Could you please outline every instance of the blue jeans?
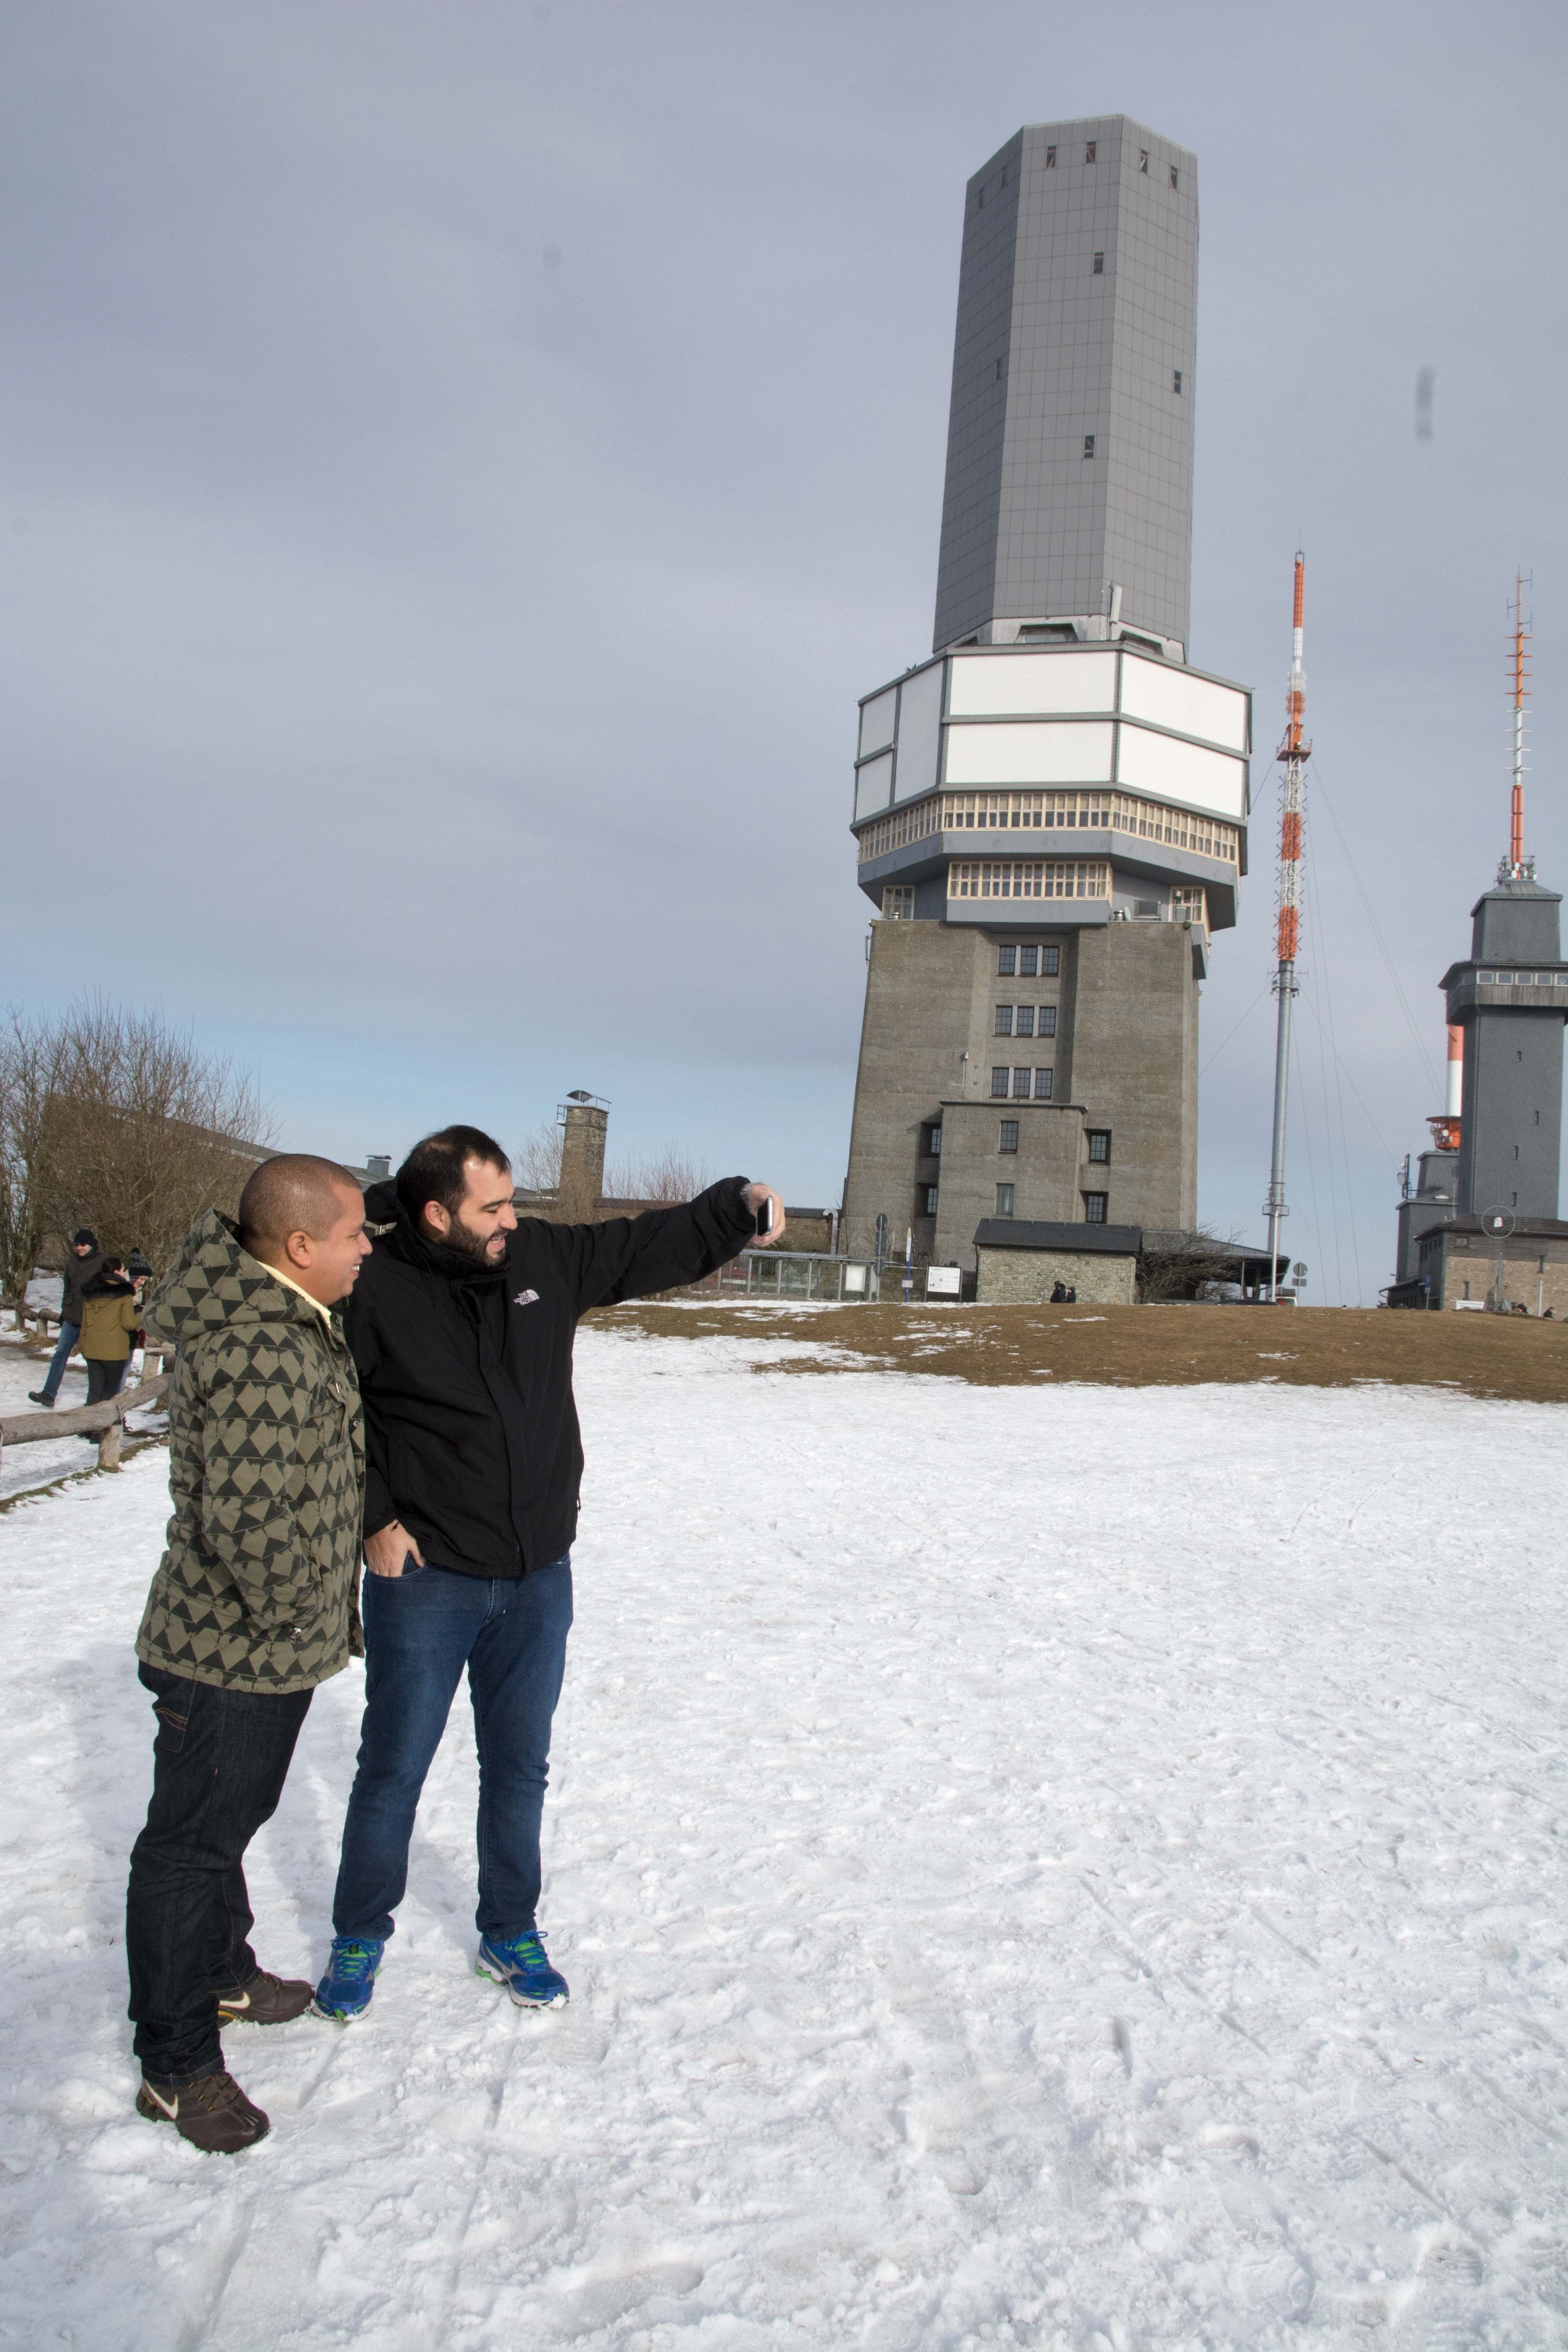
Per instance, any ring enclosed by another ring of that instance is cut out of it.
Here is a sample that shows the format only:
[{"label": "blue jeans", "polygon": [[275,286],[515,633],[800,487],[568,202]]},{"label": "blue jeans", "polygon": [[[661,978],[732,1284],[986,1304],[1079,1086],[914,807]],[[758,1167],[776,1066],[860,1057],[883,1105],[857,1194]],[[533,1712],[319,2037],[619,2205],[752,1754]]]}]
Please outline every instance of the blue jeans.
[{"label": "blue jeans", "polygon": [[42,1386],[41,1392],[52,1406],[64,1376],[68,1360],[79,1339],[79,1325],[62,1321],[57,1348]]},{"label": "blue jeans", "polygon": [[419,1797],[466,1664],[474,1716],[479,1768],[477,1925],[482,1936],[509,1937],[534,1927],[541,1885],[540,1835],[552,1717],[562,1685],[573,1603],[570,1555],[521,1578],[485,1579],[427,1564],[390,1579],[365,1573],[363,1601],[366,1658],[366,1698],[355,1780],[350,1797],[333,1908],[333,1932],[342,1937],[385,1940],[394,1933],[393,1913],[405,1892],[409,1848]]}]

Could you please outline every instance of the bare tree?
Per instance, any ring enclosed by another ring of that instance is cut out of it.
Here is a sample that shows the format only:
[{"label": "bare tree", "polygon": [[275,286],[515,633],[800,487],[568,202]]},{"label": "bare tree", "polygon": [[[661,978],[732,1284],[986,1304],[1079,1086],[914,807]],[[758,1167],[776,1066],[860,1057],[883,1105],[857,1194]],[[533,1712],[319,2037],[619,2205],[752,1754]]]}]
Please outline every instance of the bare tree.
[{"label": "bare tree", "polygon": [[692,1199],[712,1181],[706,1169],[674,1143],[669,1143],[615,1164],[605,1179],[606,1196],[659,1205],[685,1203]]},{"label": "bare tree", "polygon": [[49,1107],[58,1091],[62,1058],[58,1026],[27,1022],[14,1009],[0,1037],[0,1298],[20,1311],[33,1271],[58,1219],[47,1183],[44,1141]]},{"label": "bare tree", "polygon": [[1200,1298],[1209,1288],[1236,1282],[1242,1246],[1235,1236],[1225,1239],[1201,1228],[1189,1232],[1145,1232],[1137,1266],[1136,1282],[1138,1303],[1166,1303]]},{"label": "bare tree", "polygon": [[7,1095],[18,1107],[13,1124],[27,1132],[16,1158],[25,1163],[26,1214],[16,1219],[16,1255],[26,1256],[26,1225],[35,1255],[50,1238],[59,1249],[74,1226],[87,1224],[115,1249],[142,1248],[156,1272],[163,1272],[189,1227],[210,1207],[234,1208],[246,1179],[264,1155],[268,1122],[250,1076],[199,1049],[190,1033],[172,1031],[155,1015],[131,1013],[98,999],[58,1017],[30,1022],[14,1014],[6,1044]]}]

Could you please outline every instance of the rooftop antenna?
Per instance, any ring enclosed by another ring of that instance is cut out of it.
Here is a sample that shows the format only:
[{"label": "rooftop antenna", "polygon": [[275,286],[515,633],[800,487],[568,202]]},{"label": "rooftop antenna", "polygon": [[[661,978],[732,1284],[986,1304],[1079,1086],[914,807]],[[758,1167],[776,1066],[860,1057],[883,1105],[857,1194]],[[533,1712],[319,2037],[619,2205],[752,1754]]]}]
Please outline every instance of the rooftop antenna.
[{"label": "rooftop antenna", "polygon": [[1516,596],[1511,608],[1514,617],[1511,660],[1511,686],[1514,714],[1510,855],[1500,866],[1498,881],[1535,880],[1535,860],[1525,858],[1523,847],[1524,705],[1528,695],[1526,646],[1531,640],[1522,622],[1523,575],[1516,572]]},{"label": "rooftop antenna", "polygon": [[1302,839],[1303,770],[1311,748],[1303,736],[1304,698],[1303,663],[1304,555],[1298,549],[1294,569],[1292,661],[1287,693],[1287,730],[1277,757],[1285,768],[1281,784],[1281,824],[1278,884],[1277,967],[1272,986],[1279,1001],[1270,1177],[1265,1207],[1268,1239],[1268,1296],[1277,1301],[1280,1223],[1287,1214],[1284,1171],[1292,999],[1298,992],[1295,968],[1300,937]]}]

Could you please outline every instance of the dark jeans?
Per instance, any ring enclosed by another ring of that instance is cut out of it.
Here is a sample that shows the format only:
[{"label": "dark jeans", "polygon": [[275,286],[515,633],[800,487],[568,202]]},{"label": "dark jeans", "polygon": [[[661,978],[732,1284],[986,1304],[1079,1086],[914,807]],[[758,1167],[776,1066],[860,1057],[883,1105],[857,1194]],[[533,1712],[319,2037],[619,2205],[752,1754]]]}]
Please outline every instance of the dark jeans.
[{"label": "dark jeans", "polygon": [[241,1859],[251,1838],[277,1808],[299,1733],[314,1693],[255,1694],[211,1686],[141,1664],[140,1680],[155,1696],[154,1788],[146,1822],[132,1854],[126,1937],[135,2050],[145,2074],[161,2083],[187,2084],[220,2070],[223,2064],[216,2010],[216,1995],[245,1987],[258,1970],[247,1939],[253,1924]]},{"label": "dark jeans", "polygon": [[519,1579],[484,1579],[426,1564],[390,1580],[367,1571],[362,1587],[366,1656],[366,1700],[356,1777],[350,1798],[333,1909],[334,1933],[344,1937],[386,1940],[394,1933],[393,1913],[405,1892],[409,1845],[423,1782],[441,1738],[464,1665],[468,1670],[479,1764],[478,1829],[479,1901],[475,1920],[482,1935],[510,1936],[533,1927],[541,1885],[540,1832],[553,1710],[559,1697],[573,1608],[570,1555]]},{"label": "dark jeans", "polygon": [[57,1347],[40,1391],[52,1406],[64,1376],[68,1362],[79,1337],[79,1326],[69,1322],[61,1322]]},{"label": "dark jeans", "polygon": [[88,1379],[87,1404],[91,1404],[112,1398],[119,1393],[124,1379],[129,1359],[111,1360],[87,1359]]}]

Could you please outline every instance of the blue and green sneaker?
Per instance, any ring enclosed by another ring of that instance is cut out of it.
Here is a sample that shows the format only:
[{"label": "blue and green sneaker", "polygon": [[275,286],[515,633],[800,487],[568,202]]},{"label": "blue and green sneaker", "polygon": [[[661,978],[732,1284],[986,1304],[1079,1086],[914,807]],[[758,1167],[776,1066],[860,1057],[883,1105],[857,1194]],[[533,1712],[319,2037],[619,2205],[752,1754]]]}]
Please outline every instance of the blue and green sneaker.
[{"label": "blue and green sneaker", "polygon": [[542,1937],[533,1929],[508,1937],[482,1937],[475,1964],[475,1972],[504,1985],[515,2005],[531,2009],[565,2005],[569,1998],[568,1981],[548,1962]]},{"label": "blue and green sneaker", "polygon": [[327,1970],[317,1988],[313,2005],[317,2013],[343,2024],[362,2015],[371,2003],[376,1974],[385,1945],[382,1940],[333,1937]]}]

